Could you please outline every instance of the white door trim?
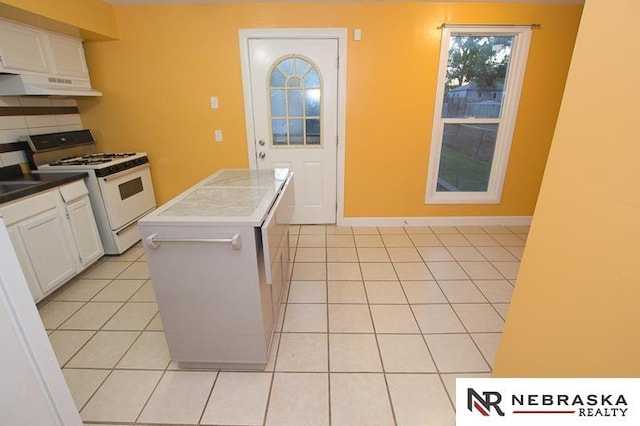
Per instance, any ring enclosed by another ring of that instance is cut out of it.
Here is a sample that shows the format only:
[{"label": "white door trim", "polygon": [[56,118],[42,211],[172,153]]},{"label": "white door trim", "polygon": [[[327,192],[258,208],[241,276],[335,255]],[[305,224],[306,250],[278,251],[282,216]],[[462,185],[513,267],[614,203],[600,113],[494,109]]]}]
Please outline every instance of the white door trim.
[{"label": "white door trim", "polygon": [[239,35],[245,114],[245,118],[247,137],[248,156],[250,168],[257,168],[257,158],[256,154],[251,89],[248,39],[266,39],[289,38],[293,39],[316,38],[325,38],[336,39],[338,43],[339,64],[338,73],[337,114],[337,127],[338,139],[336,173],[336,197],[337,205],[336,220],[339,225],[344,221],[344,174],[345,160],[346,88],[347,42],[348,30],[344,28],[287,28],[285,29],[239,29]]}]

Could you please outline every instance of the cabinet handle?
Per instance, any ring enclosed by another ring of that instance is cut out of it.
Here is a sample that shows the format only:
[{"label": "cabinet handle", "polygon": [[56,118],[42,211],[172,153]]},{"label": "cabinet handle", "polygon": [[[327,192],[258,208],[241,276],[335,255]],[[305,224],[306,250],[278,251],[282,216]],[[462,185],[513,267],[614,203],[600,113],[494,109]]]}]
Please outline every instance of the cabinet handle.
[{"label": "cabinet handle", "polygon": [[230,243],[233,249],[237,250],[241,249],[242,245],[239,233],[235,233],[231,238],[209,239],[171,238],[157,238],[157,234],[155,233],[148,236],[145,240],[148,246],[152,249],[156,249],[161,245],[158,243]]}]

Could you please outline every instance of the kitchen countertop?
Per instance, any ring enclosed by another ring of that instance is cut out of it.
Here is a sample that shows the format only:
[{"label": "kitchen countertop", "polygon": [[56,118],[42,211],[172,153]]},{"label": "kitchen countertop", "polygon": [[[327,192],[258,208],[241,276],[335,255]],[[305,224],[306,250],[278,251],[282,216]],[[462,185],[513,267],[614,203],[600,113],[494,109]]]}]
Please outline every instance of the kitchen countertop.
[{"label": "kitchen countertop", "polygon": [[1,169],[10,171],[6,173],[0,173],[0,203],[4,203],[16,200],[23,197],[36,194],[61,185],[82,179],[89,175],[85,172],[57,173],[42,173],[24,174],[15,172],[15,168],[9,169],[9,166]]},{"label": "kitchen countertop", "polygon": [[180,195],[161,206],[141,220],[155,220],[162,221],[179,219],[186,222],[195,222],[204,220],[231,225],[240,224],[259,226],[264,219],[277,193],[284,183],[289,174],[289,169],[254,170],[250,169],[222,169],[197,184]]}]

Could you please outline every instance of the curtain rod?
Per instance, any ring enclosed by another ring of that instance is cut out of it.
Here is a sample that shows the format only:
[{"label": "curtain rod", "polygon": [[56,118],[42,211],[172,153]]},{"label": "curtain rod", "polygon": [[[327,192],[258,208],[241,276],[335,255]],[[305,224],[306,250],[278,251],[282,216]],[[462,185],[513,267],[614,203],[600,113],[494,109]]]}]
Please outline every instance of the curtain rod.
[{"label": "curtain rod", "polygon": [[443,23],[436,29],[443,29],[449,27],[481,27],[485,26],[500,27],[524,27],[528,26],[532,29],[541,29],[541,24],[537,23],[529,24],[451,24]]}]

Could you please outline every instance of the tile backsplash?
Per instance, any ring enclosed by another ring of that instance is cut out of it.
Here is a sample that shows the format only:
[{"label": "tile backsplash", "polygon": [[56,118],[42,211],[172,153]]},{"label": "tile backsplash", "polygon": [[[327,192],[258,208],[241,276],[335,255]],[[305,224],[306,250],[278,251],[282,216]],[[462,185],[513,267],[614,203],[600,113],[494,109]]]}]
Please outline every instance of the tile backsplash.
[{"label": "tile backsplash", "polygon": [[[77,108],[76,99],[35,97],[6,97],[0,96],[0,144],[4,144],[24,140],[29,135],[78,130],[84,129]],[[0,167],[16,164],[26,163],[27,159],[23,151],[0,153]]]}]

